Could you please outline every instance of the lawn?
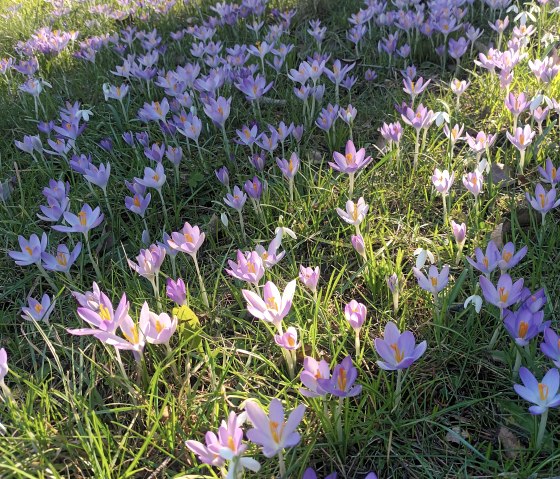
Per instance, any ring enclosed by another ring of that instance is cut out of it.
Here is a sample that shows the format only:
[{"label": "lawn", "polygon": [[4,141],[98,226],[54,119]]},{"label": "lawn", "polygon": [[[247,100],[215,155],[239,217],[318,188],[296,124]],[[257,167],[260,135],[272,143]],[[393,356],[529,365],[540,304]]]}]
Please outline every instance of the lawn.
[{"label": "lawn", "polygon": [[560,199],[556,199],[560,107],[559,8],[556,2],[430,0],[426,2],[244,0],[237,4],[190,1],[0,0],[0,478],[194,478],[198,477],[359,478],[551,478],[560,472],[559,378]]}]

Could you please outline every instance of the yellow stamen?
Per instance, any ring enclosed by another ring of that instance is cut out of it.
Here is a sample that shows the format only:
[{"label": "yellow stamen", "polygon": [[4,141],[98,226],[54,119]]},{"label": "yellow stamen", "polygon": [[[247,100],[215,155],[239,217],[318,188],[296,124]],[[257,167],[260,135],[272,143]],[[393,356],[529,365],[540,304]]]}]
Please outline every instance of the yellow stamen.
[{"label": "yellow stamen", "polygon": [[79,219],[81,226],[86,226],[87,221],[86,214],[84,211],[81,211],[78,213]]},{"label": "yellow stamen", "polygon": [[269,297],[266,302],[268,309],[272,309],[273,310],[278,311],[278,306],[276,302],[274,297]]},{"label": "yellow stamen", "polygon": [[498,291],[500,300],[500,302],[504,303],[508,300],[509,294],[509,292],[505,290],[504,286],[497,289],[499,290]]},{"label": "yellow stamen", "polygon": [[394,352],[395,359],[398,363],[402,361],[404,358],[404,352],[401,351],[396,343],[392,343],[390,347]]},{"label": "yellow stamen", "polygon": [[65,253],[59,252],[57,255],[56,259],[57,263],[61,265],[62,266],[67,266],[67,257]]},{"label": "yellow stamen", "polygon": [[128,334],[124,333],[123,334],[125,337],[130,343],[135,345],[139,343],[139,336],[138,331],[136,326],[133,326],[131,330],[132,336],[131,338]]},{"label": "yellow stamen", "polygon": [[135,195],[133,200],[134,206],[135,206],[139,208],[141,205],[138,195]]},{"label": "yellow stamen", "polygon": [[188,233],[184,233],[184,237],[186,242],[192,243],[193,241],[193,236]]},{"label": "yellow stamen", "polygon": [[27,246],[24,248],[27,253],[31,256],[32,256],[33,252],[31,248],[28,246]]},{"label": "yellow stamen", "polygon": [[527,322],[523,321],[521,321],[519,325],[518,332],[518,337],[521,338],[525,338],[526,335],[528,331],[529,325]]},{"label": "yellow stamen", "polygon": [[99,307],[99,315],[103,321],[111,321],[111,316],[108,308],[102,304],[100,304]]},{"label": "yellow stamen", "polygon": [[343,368],[341,368],[339,372],[338,378],[337,381],[337,386],[340,391],[345,391],[347,383],[347,371]]},{"label": "yellow stamen", "polygon": [[227,444],[229,449],[235,452],[236,452],[236,448],[235,443],[232,436],[230,436],[232,435],[228,436]]},{"label": "yellow stamen", "polygon": [[540,383],[538,385],[539,392],[539,396],[541,400],[541,401],[545,401],[548,397],[549,393],[549,388],[546,384]]},{"label": "yellow stamen", "polygon": [[34,308],[37,313],[41,313],[43,309],[43,307],[40,303],[36,304]]},{"label": "yellow stamen", "polygon": [[251,273],[256,273],[256,269],[254,264],[251,262],[247,262],[247,270]]},{"label": "yellow stamen", "polygon": [[538,196],[540,200],[541,208],[544,208],[545,206],[545,195],[543,194],[539,194]]},{"label": "yellow stamen", "polygon": [[510,261],[513,255],[509,252],[504,252],[502,256],[502,258],[506,263]]},{"label": "yellow stamen", "polygon": [[431,284],[433,288],[437,287],[438,283],[438,278],[436,277],[430,277]]},{"label": "yellow stamen", "polygon": [[155,325],[156,330],[158,334],[164,329],[164,325],[158,320],[156,320]]}]

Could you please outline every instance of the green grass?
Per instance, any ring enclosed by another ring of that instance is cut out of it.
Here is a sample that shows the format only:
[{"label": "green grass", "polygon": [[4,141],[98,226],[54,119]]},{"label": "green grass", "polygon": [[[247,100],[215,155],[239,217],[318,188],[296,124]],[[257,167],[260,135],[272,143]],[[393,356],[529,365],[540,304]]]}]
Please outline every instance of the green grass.
[{"label": "green grass", "polygon": [[[150,284],[130,270],[125,259],[138,255],[144,224],[124,209],[125,181],[141,175],[147,163],[141,148],[125,145],[121,132],[149,130],[151,142],[165,140],[158,128],[132,119],[145,101],[162,98],[162,90],[152,88],[150,97],[135,82],[125,102],[131,119],[127,126],[117,103],[103,101],[102,83],[120,81],[109,72],[120,60],[110,49],[99,52],[95,65],[73,58],[68,51],[55,58],[39,58],[45,79],[53,86],[40,97],[48,119],[54,119],[64,102],[79,100],[95,114],[77,145],[97,163],[110,161],[112,169],[108,198],[114,215],[109,216],[101,190],[89,187],[59,159],[43,166],[15,148],[13,141],[36,131],[32,101],[16,91],[17,82],[0,77],[0,179],[12,178],[15,188],[11,198],[0,209],[1,254],[0,263],[0,346],[8,349],[10,370],[6,380],[14,399],[0,403],[0,421],[8,430],[0,439],[0,478],[104,478],[217,477],[217,471],[201,465],[183,444],[186,439],[202,440],[206,430],[215,430],[231,410],[240,411],[245,400],[252,398],[267,406],[273,396],[282,399],[288,410],[305,401],[307,407],[300,444],[285,454],[289,477],[299,478],[309,464],[317,468],[320,478],[337,469],[340,477],[357,478],[374,469],[381,478],[549,477],[560,471],[558,411],[551,411],[545,446],[539,451],[534,446],[538,423],[512,389],[513,345],[503,329],[496,351],[488,351],[488,343],[499,320],[497,309],[485,305],[480,315],[460,305],[477,290],[478,276],[465,261],[453,267],[442,314],[435,321],[431,296],[419,289],[411,271],[416,247],[429,248],[440,264],[454,264],[456,251],[450,228],[443,223],[441,197],[433,193],[430,179],[434,167],[452,167],[457,175],[449,218],[468,223],[466,255],[485,245],[496,226],[506,221],[504,241],[530,245],[528,254],[511,276],[524,278],[531,291],[544,286],[547,292],[546,319],[558,326],[560,273],[558,213],[550,213],[543,229],[535,214],[527,223],[525,194],[537,181],[536,165],[549,156],[558,164],[557,124],[529,155],[527,173],[510,185],[482,194],[478,218],[472,198],[461,185],[460,177],[476,163],[461,142],[450,165],[444,134],[431,126],[417,172],[411,170],[415,136],[408,127],[401,148],[404,167],[399,171],[391,157],[377,152],[379,125],[397,119],[393,104],[405,100],[399,73],[389,72],[386,58],[377,54],[378,31],[366,43],[353,74],[360,77],[350,96],[341,89],[342,106],[350,102],[359,110],[352,136],[376,160],[356,180],[355,197],[363,196],[371,208],[362,229],[370,257],[366,268],[349,244],[353,228],[343,223],[334,210],[346,201],[348,177],[335,174],[328,165],[332,152],[322,131],[311,125],[297,148],[302,161],[294,202],[289,201],[287,184],[269,155],[266,168],[269,188],[262,201],[264,217],[256,216],[248,202],[243,212],[250,240],[242,242],[235,216],[221,202],[225,192],[211,172],[226,162],[220,131],[205,123],[201,142],[205,164],[201,165],[194,147],[190,157],[183,138],[178,139],[186,154],[177,183],[170,168],[164,192],[169,218],[166,231],[178,230],[184,221],[199,225],[207,236],[199,257],[211,305],[209,311],[203,306],[192,260],[183,254],[177,257],[178,273],[189,285],[188,302],[202,323],[198,348],[183,323],[172,340],[172,356],[162,346],[147,346],[141,372],[128,352],[122,352],[128,377],[121,377],[114,351],[91,338],[70,336],[65,328],[82,327],[70,290],[89,291],[96,276],[85,253],[68,278],[54,274],[55,292],[33,267],[17,268],[5,252],[17,248],[17,235],[28,236],[48,227],[35,216],[43,200],[41,191],[51,177],[71,181],[71,211],[77,211],[83,202],[101,206],[107,219],[93,234],[93,249],[103,275],[100,287],[116,302],[125,291],[135,319],[144,301],[156,308]],[[344,402],[344,441],[338,441],[335,428],[321,401],[302,398],[298,376],[292,380],[267,327],[247,313],[241,291],[244,286],[223,271],[238,249],[249,250],[262,241],[267,246],[279,225],[291,227],[298,239],[285,239],[286,257],[265,276],[282,287],[298,275],[299,265],[322,267],[318,302],[299,285],[287,323],[298,327],[304,345],[298,352],[298,370],[305,354],[334,363],[354,352],[354,335],[342,315],[345,302],[355,298],[368,306],[368,318],[361,333],[362,353],[358,366],[362,395]],[[511,122],[496,80],[481,70],[459,72],[472,81],[457,112],[448,85],[454,65],[442,74],[436,57],[420,49],[416,62],[422,76],[434,79],[420,100],[436,111],[448,109],[453,123],[465,123],[467,132],[500,133],[490,157],[515,169],[517,154],[504,135]],[[322,49],[350,62],[356,54],[345,39],[348,16],[363,6],[358,2],[323,1],[300,5],[289,40],[297,46],[287,59],[291,69],[316,49],[306,33],[308,19],[320,18],[329,30]],[[396,375],[379,370],[373,343],[390,319],[428,341],[428,352],[406,372],[401,406],[392,413]],[[0,56],[12,54],[14,45],[44,24],[48,12],[35,1],[26,0],[14,21],[0,22]],[[300,101],[292,95],[292,82],[282,73],[269,96],[287,103],[262,107],[263,123],[302,122]],[[57,297],[49,325],[24,322],[19,315],[28,295],[39,297],[46,292]],[[197,7],[179,5],[167,16],[155,17],[137,27],[167,34],[185,26]],[[103,18],[98,26],[87,27],[84,22],[92,17],[84,3],[66,20],[56,20],[56,28],[80,28],[80,39],[120,25]],[[252,109],[235,88],[226,85],[219,94],[235,97],[227,128],[230,140],[241,125],[253,119]],[[170,43],[158,66],[169,69],[190,60],[189,39]],[[235,185],[253,176],[244,148],[231,143],[240,173],[228,165]],[[146,218],[153,241],[160,240],[163,223],[160,201],[155,193]],[[538,85],[524,61],[517,69],[512,91],[537,92]],[[253,42],[253,33],[243,28],[226,28],[218,35],[226,46]],[[403,284],[399,312],[395,316],[385,279],[397,271]],[[533,344],[524,364],[539,376],[550,365]],[[277,475],[277,461],[266,459],[252,447],[264,467],[254,478]],[[512,452],[498,433],[502,425],[514,433],[518,449]],[[342,150],[349,130],[338,120],[334,149]],[[116,145],[112,153],[105,153],[96,143],[109,135]],[[371,65],[380,75],[373,84],[363,81],[363,72]],[[551,14],[544,23],[545,31],[557,31],[558,14]],[[49,250],[68,238],[50,230]],[[323,104],[334,101],[334,90],[329,83]],[[230,215],[228,230],[219,222],[222,211]],[[558,96],[558,79],[550,87],[549,96]],[[166,259],[160,281],[172,272]],[[0,13],[5,12],[10,2],[0,0]],[[536,56],[537,42],[534,38],[529,55]]]}]

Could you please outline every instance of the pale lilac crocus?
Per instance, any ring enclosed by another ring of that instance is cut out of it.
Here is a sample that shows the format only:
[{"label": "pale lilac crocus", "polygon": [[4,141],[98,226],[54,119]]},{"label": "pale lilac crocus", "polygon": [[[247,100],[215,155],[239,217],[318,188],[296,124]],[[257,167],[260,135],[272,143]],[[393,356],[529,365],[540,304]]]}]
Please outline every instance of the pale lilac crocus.
[{"label": "pale lilac crocus", "polygon": [[[7,352],[4,348],[0,348],[0,387],[7,398],[11,398],[11,391],[5,383],[5,378],[9,370],[8,363],[8,357]],[[0,423],[0,431],[4,428]]]},{"label": "pale lilac crocus", "polygon": [[144,302],[141,311],[140,318],[145,317],[148,319],[140,319],[140,322],[146,322],[147,325],[144,332],[147,342],[151,344],[164,344],[168,345],[171,337],[174,333],[177,327],[177,316],[172,318],[166,313],[155,313],[150,310],[147,302]]},{"label": "pale lilac crocus", "polygon": [[135,263],[129,259],[127,260],[129,267],[141,276],[146,278],[151,283],[156,299],[159,303],[160,294],[159,293],[159,274],[161,266],[166,256],[166,252],[165,248],[155,244],[151,244],[149,248],[140,250],[139,254],[136,258],[138,263]]},{"label": "pale lilac crocus", "polygon": [[497,134],[492,135],[490,134],[486,135],[486,133],[482,131],[477,133],[476,137],[472,137],[467,133],[465,134],[467,142],[470,148],[474,151],[477,156],[477,162],[480,162],[481,157],[484,152],[491,147],[497,138]]},{"label": "pale lilac crocus", "polygon": [[232,193],[228,193],[224,199],[224,203],[237,211],[239,216],[241,232],[244,239],[246,239],[246,235],[244,222],[242,212],[243,207],[246,202],[248,197],[246,193],[239,188],[239,186],[235,185]]},{"label": "pale lilac crocus", "polygon": [[47,324],[49,324],[49,317],[54,309],[50,306],[54,305],[50,297],[45,293],[42,297],[40,302],[35,299],[31,297],[28,298],[28,305],[22,308],[23,315],[22,313],[21,317],[28,321],[36,321],[38,322],[42,321]]},{"label": "pale lilac crocus", "polygon": [[459,224],[452,220],[451,221],[451,225],[454,237],[457,244],[458,250],[456,257],[456,264],[459,264],[465,242],[466,238],[466,224],[464,223]]},{"label": "pale lilac crocus", "polygon": [[176,303],[179,307],[186,304],[186,286],[183,280],[179,278],[175,281],[171,278],[167,278],[166,287],[166,293],[167,297]]},{"label": "pale lilac crocus", "polygon": [[350,200],[346,201],[346,212],[340,208],[336,208],[338,215],[346,222],[350,224],[355,226],[357,235],[361,234],[360,233],[359,226],[365,218],[369,208],[369,205],[366,204],[364,198],[360,197],[357,204]]},{"label": "pale lilac crocus", "polygon": [[61,225],[56,225],[52,228],[57,231],[69,233],[74,232],[82,233],[87,238],[90,230],[98,226],[103,221],[104,217],[103,212],[102,214],[99,206],[93,209],[87,204],[83,204],[81,211],[76,215],[70,212],[65,212],[63,216],[69,226]]},{"label": "pale lilac crocus", "polygon": [[289,160],[277,158],[276,160],[277,164],[283,175],[288,181],[289,185],[289,189],[290,201],[294,202],[293,201],[294,196],[294,180],[296,175],[299,170],[300,164],[300,159],[297,153],[293,152],[291,155]]},{"label": "pale lilac crocus", "polygon": [[442,171],[436,168],[432,177],[432,182],[436,190],[441,194],[443,199],[444,215],[444,223],[447,224],[447,204],[446,197],[448,196],[455,177],[454,173],[450,174],[448,170],[444,170]]},{"label": "pale lilac crocus", "polygon": [[352,197],[354,186],[355,173],[362,169],[370,163],[372,159],[370,156],[366,156],[365,148],[361,148],[357,150],[352,140],[348,140],[345,149],[345,153],[333,152],[333,158],[334,162],[329,162],[329,165],[335,170],[349,175],[349,197]]},{"label": "pale lilac crocus", "polygon": [[389,289],[392,295],[393,303],[393,309],[395,315],[399,308],[399,303],[400,289],[399,278],[397,273],[393,273],[387,277],[386,281]]},{"label": "pale lilac crocus", "polygon": [[226,269],[226,272],[231,276],[238,279],[255,285],[256,286],[264,275],[265,271],[264,265],[262,259],[256,251],[244,253],[240,250],[237,250],[237,263],[232,260],[228,260],[228,263],[231,269]]},{"label": "pale lilac crocus", "polygon": [[205,239],[205,233],[200,231],[199,226],[192,226],[186,221],[181,231],[171,233],[171,239],[167,239],[168,246],[175,250],[189,254],[194,261],[203,300],[207,308],[209,307],[209,300],[198,262],[197,254]]},{"label": "pale lilac crocus", "polygon": [[418,163],[420,144],[419,136],[422,129],[425,131],[423,143],[425,143],[425,138],[427,130],[435,119],[434,112],[426,107],[421,103],[420,103],[415,111],[406,105],[402,112],[401,117],[405,123],[413,127],[416,131],[414,158],[413,169],[416,170]]},{"label": "pale lilac crocus", "polygon": [[[91,327],[76,329],[67,329],[69,333],[75,335],[96,335],[101,332],[110,333],[114,333],[122,321],[124,317],[128,315],[130,305],[125,294],[123,294],[116,309],[114,309],[111,301],[103,292],[99,292],[99,296],[96,300],[97,304],[95,309],[92,308],[93,304],[89,301],[77,309],[78,316],[84,321],[88,323]],[[94,291],[97,286],[94,282]]]},{"label": "pale lilac crocus", "polygon": [[351,300],[345,307],[344,312],[345,319],[346,319],[354,331],[355,333],[355,340],[356,358],[359,358],[360,354],[360,331],[365,321],[367,313],[367,307],[362,303],[360,303],[355,300]]},{"label": "pale lilac crocus", "polygon": [[541,415],[541,419],[537,436],[536,447],[540,448],[544,438],[549,408],[554,408],[560,406],[560,395],[558,392],[560,381],[560,374],[558,369],[552,368],[546,373],[540,382],[536,378],[526,367],[520,367],[519,375],[524,385],[514,384],[514,391],[523,398],[534,405],[529,408],[529,412],[534,415]]},{"label": "pale lilac crocus", "polygon": [[502,273],[504,273],[511,268],[517,265],[526,254],[528,250],[527,246],[522,247],[516,254],[515,250],[515,246],[512,242],[508,242],[503,248],[500,254],[500,258],[498,261],[498,265]]},{"label": "pale lilac crocus", "polygon": [[[310,467],[304,471],[302,478],[303,479],[317,479],[317,475],[315,471]],[[334,472],[325,477],[325,479],[337,479],[337,474],[338,473]]]},{"label": "pale lilac crocus", "polygon": [[462,179],[464,187],[471,193],[472,193],[475,198],[475,203],[478,198],[478,195],[482,192],[483,186],[483,177],[482,173],[477,170],[465,174]]},{"label": "pale lilac crocus", "polygon": [[250,314],[257,318],[268,322],[274,324],[277,329],[279,334],[283,334],[282,322],[284,318],[289,312],[291,308],[296,286],[296,280],[292,280],[287,285],[282,295],[278,288],[272,281],[268,281],[265,285],[263,291],[263,297],[253,291],[242,289],[242,293],[247,303],[247,308]]},{"label": "pale lilac crocus", "polygon": [[494,241],[489,241],[486,248],[486,251],[483,253],[481,248],[475,248],[475,259],[467,257],[467,261],[476,269],[484,274],[488,277],[496,268],[501,258],[500,253]]},{"label": "pale lilac crocus", "polygon": [[545,217],[546,213],[560,205],[560,199],[556,200],[556,190],[554,187],[547,191],[544,188],[539,182],[535,189],[535,195],[533,198],[527,191],[526,198],[529,203],[537,212],[541,213],[542,219],[543,226],[545,222]]},{"label": "pale lilac crocus", "polygon": [[509,141],[519,150],[520,154],[520,158],[519,169],[522,174],[523,172],[526,149],[531,143],[537,132],[532,131],[530,125],[525,125],[523,128],[519,127],[515,128],[513,136],[510,132],[506,132],[506,135]]},{"label": "pale lilac crocus", "polygon": [[435,265],[431,265],[428,271],[428,277],[425,276],[420,269],[413,267],[412,269],[420,287],[425,290],[433,294],[434,298],[436,302],[438,293],[442,291],[447,286],[449,279],[449,266],[447,265],[442,267],[440,272]]},{"label": "pale lilac crocus", "polygon": [[541,352],[547,357],[552,360],[553,364],[558,368],[560,368],[560,337],[554,330],[550,328],[546,328],[544,331],[544,341],[540,345]]},{"label": "pale lilac crocus", "polygon": [[300,347],[300,343],[298,341],[298,336],[297,329],[290,326],[286,330],[282,335],[278,334],[274,336],[274,340],[277,345],[289,351],[293,351]]},{"label": "pale lilac crocus", "polygon": [[358,373],[352,362],[352,358],[348,355],[338,364],[334,367],[332,375],[330,378],[321,378],[317,379],[318,385],[326,392],[340,398],[353,397],[359,395],[362,390],[362,386],[355,383]]},{"label": "pale lilac crocus", "polygon": [[[528,345],[530,340],[534,338],[550,324],[550,321],[543,324],[544,312],[540,311],[533,313],[527,308],[522,307],[516,311],[511,311],[507,310],[504,314],[504,325],[507,331],[514,340],[517,345],[522,347]],[[520,367],[516,366],[515,370],[517,371]]]},{"label": "pale lilac crocus", "polygon": [[351,238],[351,243],[355,251],[367,262],[367,256],[364,238],[361,234],[356,234],[358,235],[352,235]]},{"label": "pale lilac crocus", "polygon": [[538,170],[543,180],[544,181],[551,184],[553,186],[560,182],[560,171],[555,167],[550,158],[547,158],[545,168],[540,167],[539,165]]},{"label": "pale lilac crocus", "polygon": [[270,458],[278,454],[280,471],[280,477],[286,477],[286,470],[282,452],[285,448],[289,448],[293,447],[299,443],[301,439],[300,435],[296,430],[303,418],[305,411],[305,405],[300,405],[291,412],[286,421],[284,413],[284,409],[280,400],[275,398],[270,401],[268,416],[264,411],[260,405],[253,401],[248,401],[245,406],[245,410],[249,420],[252,424],[253,428],[247,431],[246,435],[250,441],[262,447],[262,451],[265,456]]},{"label": "pale lilac crocus", "polygon": [[16,265],[21,266],[25,266],[35,264],[40,265],[41,261],[41,255],[46,251],[47,243],[47,235],[43,232],[40,240],[36,234],[32,234],[28,240],[22,236],[18,236],[18,240],[21,250],[22,251],[8,251],[8,255],[15,260]]},{"label": "pale lilac crocus", "polygon": [[508,274],[502,274],[499,279],[495,287],[490,280],[484,276],[479,276],[479,281],[484,297],[487,302],[496,306],[499,308],[502,316],[505,309],[519,301],[523,287],[524,280],[521,278],[514,283]]},{"label": "pale lilac crocus", "polygon": [[57,252],[56,256],[46,252],[41,253],[41,258],[43,262],[43,266],[46,270],[62,272],[63,273],[69,274],[70,269],[80,254],[82,247],[82,243],[78,242],[71,253],[67,245],[61,244],[57,247]]},{"label": "pale lilac crocus", "polygon": [[320,274],[320,269],[318,265],[314,268],[310,267],[305,267],[302,265],[300,265],[299,278],[302,283],[313,293],[315,299],[317,295],[317,285],[319,280]]},{"label": "pale lilac crocus", "polygon": [[504,102],[507,109],[510,111],[513,116],[513,130],[517,129],[518,119],[519,115],[525,111],[529,106],[530,103],[527,99],[526,95],[522,92],[517,96],[511,91],[506,97]]},{"label": "pale lilac crocus", "polygon": [[323,397],[328,393],[318,384],[318,380],[330,378],[330,368],[328,363],[324,360],[318,361],[309,356],[305,356],[303,364],[303,370],[300,375],[300,379],[304,387],[300,388],[299,391],[303,396],[311,398],[318,397]]}]

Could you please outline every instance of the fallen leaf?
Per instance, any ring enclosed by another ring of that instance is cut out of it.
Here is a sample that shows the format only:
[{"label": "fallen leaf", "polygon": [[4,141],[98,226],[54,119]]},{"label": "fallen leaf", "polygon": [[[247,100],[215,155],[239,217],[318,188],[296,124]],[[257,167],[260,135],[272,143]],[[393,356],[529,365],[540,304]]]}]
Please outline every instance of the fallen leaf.
[{"label": "fallen leaf", "polygon": [[498,438],[504,450],[505,454],[508,458],[515,459],[518,453],[521,448],[521,444],[519,440],[512,431],[504,426],[500,426],[498,434]]}]

